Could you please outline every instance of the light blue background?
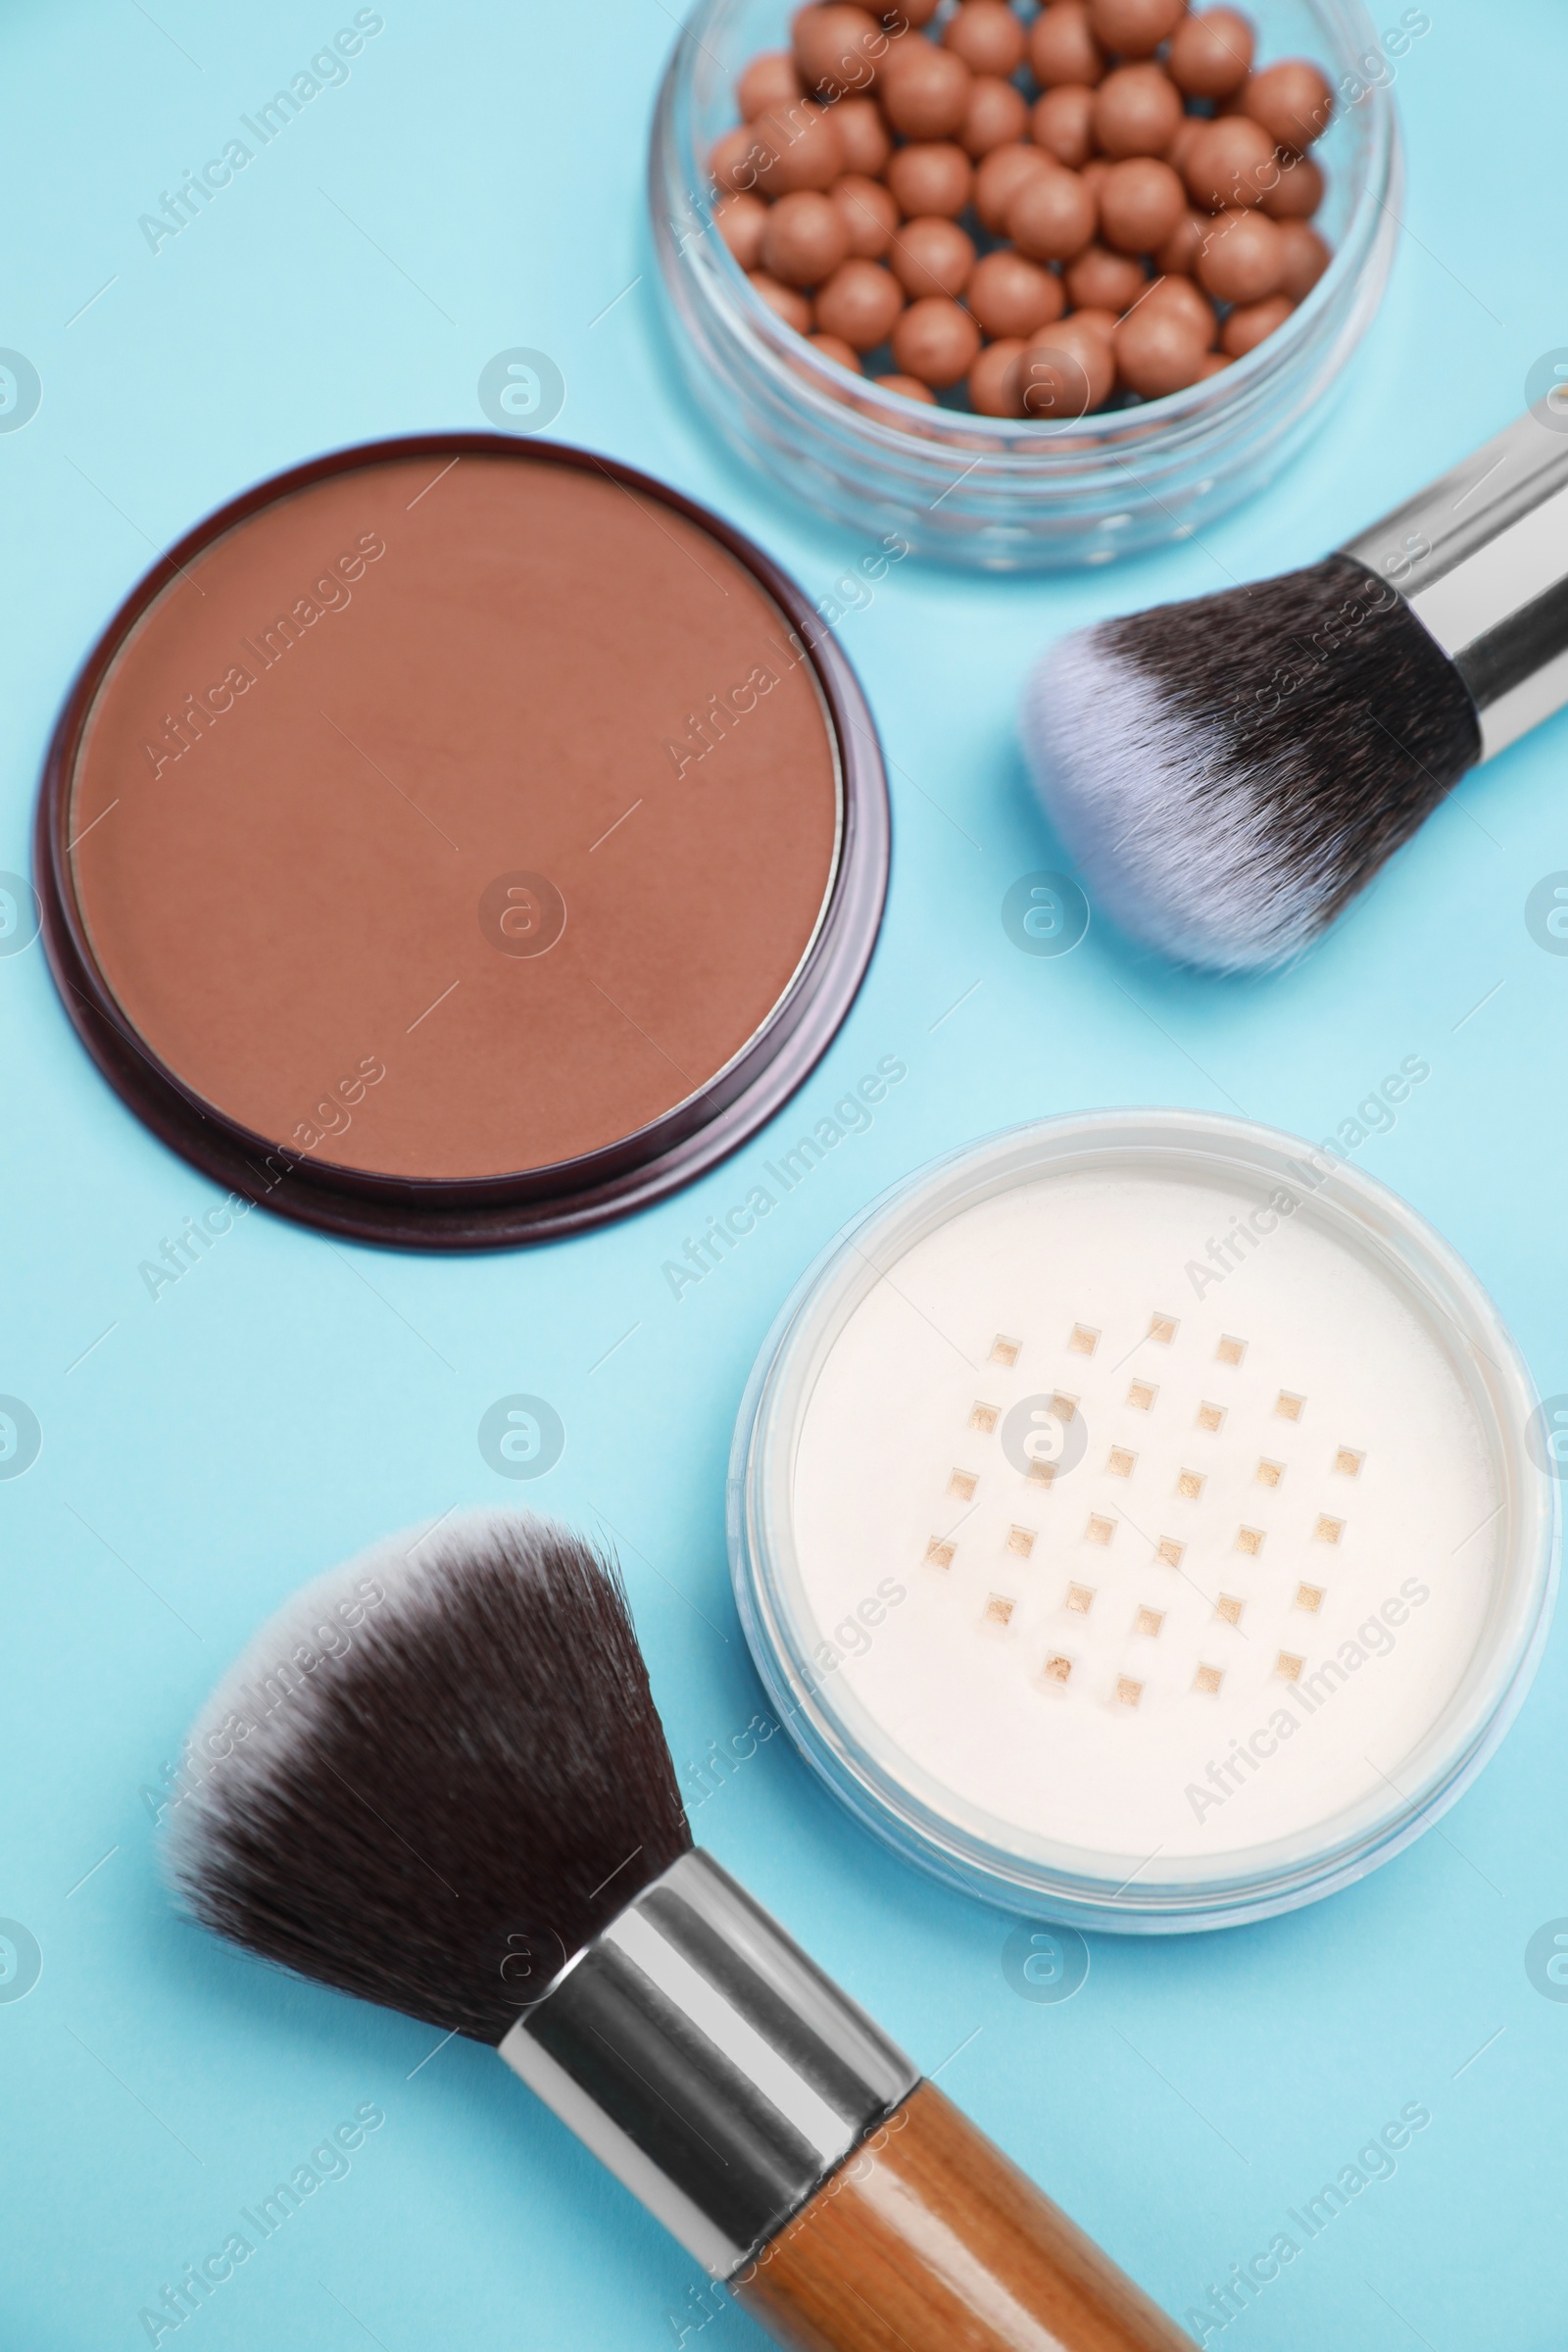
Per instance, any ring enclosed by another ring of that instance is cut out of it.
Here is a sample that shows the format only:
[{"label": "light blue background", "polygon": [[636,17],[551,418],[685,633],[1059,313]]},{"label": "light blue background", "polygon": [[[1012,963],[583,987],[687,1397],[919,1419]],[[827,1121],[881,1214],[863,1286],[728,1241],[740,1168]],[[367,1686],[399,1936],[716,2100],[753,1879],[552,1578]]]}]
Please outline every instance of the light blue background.
[{"label": "light blue background", "polygon": [[[178,1924],[159,1887],[145,1788],[173,1757],[198,1700],[252,1629],[305,1577],[385,1531],[466,1499],[535,1499],[618,1537],[659,1700],[683,1778],[761,1704],[729,1599],[723,1544],[724,1455],[746,1371],[780,1299],[809,1257],[871,1195],[932,1154],[1008,1120],[1102,1102],[1229,1106],[1318,1138],[1407,1054],[1434,1072],[1360,1158],[1446,1231],[1497,1298],[1546,1392],[1568,1390],[1563,1169],[1568,966],[1526,935],[1525,895],[1568,858],[1560,719],[1465,785],[1314,956],[1281,979],[1226,986],[1145,965],[1099,931],[1060,962],[1017,954],[999,920],[1007,885],[1054,858],[1023,791],[1011,721],[1026,664],[1065,625],[1312,560],[1509,419],[1536,356],[1564,342],[1561,153],[1568,22],[1559,0],[1432,0],[1433,27],[1397,72],[1410,177],[1393,286],[1330,429],[1272,492],[1181,551],[1089,577],[987,584],[905,564],[841,628],[886,739],[897,827],[891,904],[870,978],[831,1054],[776,1127],[684,1197],[583,1242],[468,1261],[347,1249],[257,1212],[154,1304],[136,1266],[215,1196],[120,1107],[68,1027],[37,946],[0,962],[0,1388],[29,1401],[45,1432],[38,1463],[0,1491],[0,1908],[39,1938],[42,1980],[0,2013],[0,2340],[21,2352],[130,2352],[145,2304],[364,2099],[381,2102],[385,2127],[172,2341],[237,2347],[668,2346],[695,2270],[484,2051],[397,2019],[287,1982]],[[749,529],[818,597],[858,554],[718,455],[676,381],[651,279],[642,184],[647,119],[675,21],[661,0],[546,9],[539,0],[386,0],[384,33],[194,224],[154,258],[136,220],[352,16],[329,0],[7,0],[0,34],[6,219],[0,331],[42,374],[40,413],[0,444],[0,867],[27,867],[31,803],[50,725],[78,661],[152,554],[248,482],[328,447],[396,430],[479,425],[478,371],[503,347],[543,347],[568,385],[558,433],[649,468]],[[1434,2122],[1223,2338],[1281,2349],[1561,2345],[1568,2016],[1525,1979],[1530,1933],[1568,1909],[1562,1635],[1502,1752],[1439,1833],[1350,1893],[1255,1931],[1151,1944],[1096,1938],[1088,1984],[1062,2007],[1024,2003],[1002,1976],[1003,1916],[945,1892],[870,1844],[775,1739],[700,1811],[700,1834],[928,2067],[976,2117],[1178,2316],[1408,2101]],[[705,1216],[744,1198],[750,1171],[889,1053],[911,1076],[728,1260],[676,1303],[659,1270]],[[514,1390],[547,1396],[567,1426],[565,1457],[537,1488],[507,1487],[477,1454],[481,1412]],[[735,2351],[762,2340],[731,2310],[702,2339]]]}]

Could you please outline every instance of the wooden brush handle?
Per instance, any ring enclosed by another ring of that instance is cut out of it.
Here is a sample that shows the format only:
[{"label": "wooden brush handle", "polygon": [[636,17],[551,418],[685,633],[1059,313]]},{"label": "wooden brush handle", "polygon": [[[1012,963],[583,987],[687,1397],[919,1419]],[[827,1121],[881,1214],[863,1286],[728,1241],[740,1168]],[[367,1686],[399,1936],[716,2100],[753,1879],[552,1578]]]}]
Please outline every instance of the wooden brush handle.
[{"label": "wooden brush handle", "polygon": [[924,2081],[733,2282],[743,2307],[794,2352],[1192,2352],[1191,2339],[930,2082]]}]

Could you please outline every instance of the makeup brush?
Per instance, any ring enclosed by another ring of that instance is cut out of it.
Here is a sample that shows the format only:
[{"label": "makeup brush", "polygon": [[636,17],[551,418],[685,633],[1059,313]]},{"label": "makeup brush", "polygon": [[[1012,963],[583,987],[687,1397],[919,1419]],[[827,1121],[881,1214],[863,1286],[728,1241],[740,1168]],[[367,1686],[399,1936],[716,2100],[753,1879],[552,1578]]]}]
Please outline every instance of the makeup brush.
[{"label": "makeup brush", "polygon": [[1040,796],[1096,906],[1137,938],[1180,960],[1227,972],[1288,959],[1320,933],[1472,765],[1492,757],[1568,702],[1568,408],[1555,413],[1548,396],[1472,457],[1324,563],[1269,581],[1099,624],[1058,642],[1038,664],[1025,696],[1024,744]]},{"label": "makeup brush", "polygon": [[783,2342],[808,2352],[1178,2352],[1191,2341],[979,2132],[709,1855],[694,1848],[616,1569],[568,1531],[531,1515],[476,1511],[382,1545],[308,1589],[261,1633],[197,1721],[168,1855],[174,1883],[198,1920],[245,1947],[318,1981],[490,2044],[701,2263]]}]

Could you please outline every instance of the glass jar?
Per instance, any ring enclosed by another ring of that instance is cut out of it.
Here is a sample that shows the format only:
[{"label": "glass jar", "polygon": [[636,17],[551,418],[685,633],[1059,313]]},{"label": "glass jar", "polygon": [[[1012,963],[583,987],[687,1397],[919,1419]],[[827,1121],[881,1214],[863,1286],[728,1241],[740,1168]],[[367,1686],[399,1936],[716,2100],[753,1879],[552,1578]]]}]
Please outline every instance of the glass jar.
[{"label": "glass jar", "polygon": [[991,570],[1103,563],[1118,555],[1190,536],[1273,476],[1322,420],[1330,393],[1379,302],[1393,257],[1399,165],[1389,63],[1359,0],[1255,0],[1259,62],[1299,54],[1320,64],[1337,91],[1335,120],[1315,149],[1328,184],[1317,222],[1334,253],[1329,270],[1284,324],[1251,353],[1203,382],[1165,398],[1058,423],[994,418],[907,400],[841,368],[781,321],[757,295],[714,226],[707,159],[716,138],[736,122],[734,84],[753,56],[788,45],[789,0],[699,0],[677,43],[658,102],[649,167],[656,248],[689,387],[726,440],[750,464],[763,467],[796,501],[875,541],[896,531],[914,552]]}]

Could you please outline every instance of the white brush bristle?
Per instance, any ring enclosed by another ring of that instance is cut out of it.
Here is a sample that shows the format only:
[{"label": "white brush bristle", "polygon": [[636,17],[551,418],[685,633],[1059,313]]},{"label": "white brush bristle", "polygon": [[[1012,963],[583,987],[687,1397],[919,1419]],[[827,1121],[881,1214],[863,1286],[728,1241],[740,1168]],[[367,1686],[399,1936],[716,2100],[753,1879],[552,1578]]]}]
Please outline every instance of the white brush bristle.
[{"label": "white brush bristle", "polygon": [[187,1791],[172,1810],[166,1852],[167,1870],[175,1886],[189,1886],[200,1873],[202,1848],[221,1809],[246,1800],[247,1788],[286,1769],[290,1756],[306,1742],[334,1681],[333,1666],[351,1652],[366,1623],[415,1619],[423,1606],[441,1606],[448,1567],[509,1531],[540,1524],[529,1514],[474,1506],[416,1525],[377,1543],[297,1590],[254,1637],[209,1696],[187,1736],[184,1774]]},{"label": "white brush bristle", "polygon": [[1175,960],[1224,972],[1266,966],[1288,959],[1320,928],[1327,876],[1305,873],[1270,841],[1264,823],[1272,800],[1305,782],[1277,763],[1266,779],[1231,759],[1221,727],[1196,725],[1171,708],[1159,685],[1104,644],[1092,628],[1058,641],[1038,663],[1026,689],[1022,734],[1034,786],[1097,913]]},{"label": "white brush bristle", "polygon": [[1456,668],[1396,590],[1352,558],[1339,554],[1297,573],[1100,624],[1056,644],[1037,666],[1026,693],[1022,731],[1035,787],[1098,912],[1172,958],[1222,973],[1280,964],[1323,931],[1481,754],[1475,707]]},{"label": "white brush bristle", "polygon": [[532,1514],[479,1509],[452,1515],[377,1545],[309,1586],[274,1616],[223,1679],[195,1725],[172,1812],[168,1864],[174,1886],[198,1921],[252,1950],[317,1980],[487,2041],[500,2041],[525,2000],[520,1978],[563,1966],[651,1879],[690,1847],[690,1833],[614,1564],[570,1530]]}]

